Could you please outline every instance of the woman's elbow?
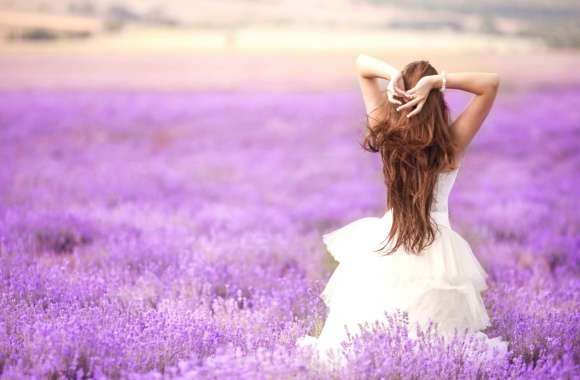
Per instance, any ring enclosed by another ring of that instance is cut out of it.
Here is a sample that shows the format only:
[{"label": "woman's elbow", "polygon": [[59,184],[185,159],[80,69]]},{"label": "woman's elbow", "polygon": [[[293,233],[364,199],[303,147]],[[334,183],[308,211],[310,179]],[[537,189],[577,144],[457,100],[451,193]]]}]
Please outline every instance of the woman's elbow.
[{"label": "woman's elbow", "polygon": [[500,79],[500,75],[497,73],[491,73],[490,80],[490,87],[495,90],[496,90],[499,88],[501,80]]},{"label": "woman's elbow", "polygon": [[359,54],[355,60],[355,62],[356,70],[359,75],[363,77],[368,77],[369,75],[369,63],[371,58],[367,55],[363,54]]},{"label": "woman's elbow", "polygon": [[359,54],[356,58],[355,60],[355,64],[356,68],[359,73],[363,70],[365,64],[366,58],[367,57],[363,54]]}]

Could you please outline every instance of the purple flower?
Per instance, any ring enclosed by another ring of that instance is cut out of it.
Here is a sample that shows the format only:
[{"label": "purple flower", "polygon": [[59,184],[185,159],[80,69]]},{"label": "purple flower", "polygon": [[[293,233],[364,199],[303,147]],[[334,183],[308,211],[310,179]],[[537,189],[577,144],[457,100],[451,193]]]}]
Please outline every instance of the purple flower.
[{"label": "purple flower", "polygon": [[[579,235],[580,163],[577,102],[579,89],[564,89],[504,95],[472,145],[449,202],[453,227],[467,240],[490,275],[490,287],[484,296],[493,324],[486,333],[509,340],[510,354],[507,360],[482,361],[480,343],[460,334],[448,343],[438,338],[436,325],[419,333],[418,341],[407,337],[404,318],[392,316],[352,337],[347,367],[329,372],[293,346],[299,336],[318,333],[327,313],[319,294],[335,265],[321,244],[321,234],[358,218],[382,213],[385,198],[378,158],[359,148],[365,119],[358,93],[179,93],[88,91],[3,91],[0,111],[0,373],[8,378],[36,377],[75,378],[302,378],[306,379],[455,378],[569,378],[578,377],[579,345]],[[465,99],[450,93],[449,103],[456,112]]]}]

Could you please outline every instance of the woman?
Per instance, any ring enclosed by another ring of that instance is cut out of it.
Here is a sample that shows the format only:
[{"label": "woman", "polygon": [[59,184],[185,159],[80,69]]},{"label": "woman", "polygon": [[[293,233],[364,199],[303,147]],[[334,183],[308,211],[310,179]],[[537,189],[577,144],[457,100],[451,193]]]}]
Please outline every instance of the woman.
[{"label": "woman", "polygon": [[[426,61],[411,62],[401,71],[376,58],[360,54],[356,62],[360,86],[368,118],[367,132],[363,145],[366,150],[380,153],[387,192],[387,206],[384,216],[359,219],[337,230],[324,235],[323,240],[329,252],[339,263],[321,295],[330,310],[319,338],[305,336],[298,340],[298,346],[314,346],[322,355],[338,348],[347,337],[345,326],[352,334],[360,324],[381,320],[388,313],[402,311],[408,314],[409,326],[425,326],[431,321],[436,323],[442,336],[451,336],[456,330],[473,332],[504,353],[508,344],[498,339],[488,339],[481,331],[491,324],[480,293],[487,288],[486,274],[474,255],[469,245],[451,226],[448,215],[448,198],[467,148],[490,111],[499,87],[498,74],[467,72],[440,74]],[[464,90],[474,95],[462,113],[452,123],[443,93],[446,88]],[[389,81],[385,97],[378,84],[381,78]]]}]

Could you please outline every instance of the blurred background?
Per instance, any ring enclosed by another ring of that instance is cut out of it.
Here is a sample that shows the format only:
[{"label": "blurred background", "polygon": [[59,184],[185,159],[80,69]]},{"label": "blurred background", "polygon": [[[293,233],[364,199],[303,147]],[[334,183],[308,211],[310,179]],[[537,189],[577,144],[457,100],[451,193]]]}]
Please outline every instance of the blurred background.
[{"label": "blurred background", "polygon": [[580,4],[574,0],[521,0],[517,1],[485,0],[474,2],[455,0],[314,0],[310,1],[294,0],[168,0],[0,0],[0,86],[4,88],[78,88],[225,89],[346,89],[354,87],[353,57],[360,52],[379,55],[399,65],[416,58],[427,58],[441,70],[494,70],[503,74],[504,85],[510,88],[577,83],[579,79],[577,50],[580,46]]},{"label": "blurred background", "polygon": [[[444,370],[458,378],[578,378],[580,307],[580,214],[577,207],[580,196],[580,2],[576,0],[404,0],[0,0],[0,378],[132,378],[134,373],[174,374],[192,369],[185,378],[342,378],[304,371],[310,358],[288,352],[266,358],[259,353],[293,346],[297,336],[319,333],[327,311],[318,295],[337,263],[326,253],[320,236],[359,218],[384,214],[385,192],[379,159],[359,146],[366,119],[354,69],[354,58],[361,52],[382,58],[399,67],[415,59],[428,59],[439,71],[498,71],[503,81],[494,108],[469,150],[449,201],[452,226],[468,241],[491,277],[485,300],[493,322],[487,334],[506,338],[515,357],[511,362],[483,368],[478,361],[454,360],[448,348],[437,354],[429,345],[407,362],[410,344],[400,343],[403,356],[372,372],[377,361],[363,357],[343,379],[372,373],[371,378],[441,378]],[[453,114],[460,112],[470,95],[453,89],[445,94]],[[378,339],[368,352],[384,354],[386,346]]]}]

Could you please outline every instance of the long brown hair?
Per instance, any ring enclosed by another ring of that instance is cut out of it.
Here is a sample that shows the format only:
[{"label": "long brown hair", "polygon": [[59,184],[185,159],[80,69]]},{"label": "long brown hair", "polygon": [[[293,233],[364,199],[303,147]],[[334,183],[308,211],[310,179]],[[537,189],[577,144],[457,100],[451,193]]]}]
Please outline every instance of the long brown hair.
[{"label": "long brown hair", "polygon": [[[454,165],[456,149],[450,134],[449,125],[450,121],[449,108],[440,90],[432,90],[420,112],[409,118],[405,116],[415,108],[396,111],[397,105],[386,102],[382,105],[384,118],[371,126],[367,121],[367,133],[362,144],[363,148],[369,151],[380,153],[382,159],[384,179],[387,187],[387,207],[392,209],[393,222],[382,251],[394,240],[393,246],[386,254],[392,254],[402,246],[408,253],[418,255],[435,240],[436,226],[430,218],[430,213],[438,174]],[[412,89],[423,76],[438,74],[436,69],[427,61],[422,60],[409,63],[402,71],[405,89]]]}]

